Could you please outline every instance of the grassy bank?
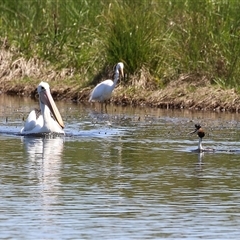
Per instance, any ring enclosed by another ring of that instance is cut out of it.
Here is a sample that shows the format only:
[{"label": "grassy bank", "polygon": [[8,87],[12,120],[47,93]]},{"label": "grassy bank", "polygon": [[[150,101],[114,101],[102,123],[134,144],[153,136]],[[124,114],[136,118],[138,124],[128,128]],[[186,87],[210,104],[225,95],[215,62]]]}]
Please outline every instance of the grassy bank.
[{"label": "grassy bank", "polygon": [[[37,63],[40,68],[57,72],[55,79],[64,71],[63,80],[70,86],[86,87],[97,83],[102,77],[106,75],[116,62],[121,61],[125,62],[125,70],[127,74],[125,81],[128,86],[132,84],[154,89],[159,89],[163,88],[172,81],[176,81],[182,75],[197,75],[196,82],[201,76],[207,78],[211,83],[219,85],[223,88],[234,88],[239,92],[240,61],[239,57],[240,47],[240,2],[236,0],[203,0],[199,1],[185,0],[172,0],[167,1],[155,0],[112,0],[87,1],[77,0],[2,0],[0,6],[0,33],[3,49],[11,51],[12,55],[11,59],[12,63],[23,58]],[[18,77],[30,83],[33,75],[28,75],[27,71]],[[10,68],[16,68],[16,65],[10,64]]]}]

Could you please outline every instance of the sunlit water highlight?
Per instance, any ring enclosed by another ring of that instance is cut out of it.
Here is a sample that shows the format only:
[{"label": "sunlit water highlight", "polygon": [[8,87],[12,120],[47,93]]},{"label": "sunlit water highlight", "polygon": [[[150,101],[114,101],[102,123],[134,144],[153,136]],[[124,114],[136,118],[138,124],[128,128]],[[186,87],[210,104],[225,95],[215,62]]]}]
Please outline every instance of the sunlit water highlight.
[{"label": "sunlit water highlight", "polygon": [[[70,103],[57,102],[66,125],[66,136],[57,138],[43,138],[23,137],[18,134],[28,113],[37,103],[30,100],[1,96],[0,101],[1,105],[0,116],[0,138],[1,142],[0,155],[0,210],[0,239],[159,239],[163,238],[214,239],[238,239],[240,232],[240,194],[239,190],[240,128],[237,114],[196,112],[163,110],[158,109],[109,107],[108,114],[100,114],[89,106],[77,105]],[[189,135],[197,121],[202,124],[207,133],[202,144],[216,149],[216,153],[193,153],[192,150],[196,149],[198,140],[196,135]]]}]

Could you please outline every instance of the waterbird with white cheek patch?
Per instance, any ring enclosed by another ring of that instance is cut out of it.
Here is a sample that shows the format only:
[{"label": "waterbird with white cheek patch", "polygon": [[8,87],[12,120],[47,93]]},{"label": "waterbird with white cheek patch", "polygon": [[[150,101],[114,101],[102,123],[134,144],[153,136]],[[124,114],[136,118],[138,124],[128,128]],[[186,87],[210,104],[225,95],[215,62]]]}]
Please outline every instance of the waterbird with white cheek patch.
[{"label": "waterbird with white cheek patch", "polygon": [[198,147],[196,150],[193,151],[202,152],[213,152],[216,150],[212,148],[203,148],[202,144],[202,140],[205,135],[205,133],[203,129],[200,124],[195,124],[195,130],[192,132],[191,131],[191,135],[193,133],[196,133],[196,131],[199,138]]}]

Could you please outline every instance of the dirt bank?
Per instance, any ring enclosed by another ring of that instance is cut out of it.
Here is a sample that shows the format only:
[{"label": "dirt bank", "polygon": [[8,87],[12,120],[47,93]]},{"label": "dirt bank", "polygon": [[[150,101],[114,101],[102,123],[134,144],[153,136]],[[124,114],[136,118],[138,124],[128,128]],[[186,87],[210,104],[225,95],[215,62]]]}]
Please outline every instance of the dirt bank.
[{"label": "dirt bank", "polygon": [[[170,82],[167,86],[160,90],[156,90],[152,87],[148,88],[146,84],[136,84],[129,86],[118,85],[114,91],[112,97],[111,102],[120,105],[143,105],[152,107],[177,109],[181,108],[197,110],[203,110],[224,111],[239,112],[240,100],[240,95],[232,89],[224,90],[217,86],[211,84],[209,80],[203,77],[196,76],[182,75],[178,80]],[[0,50],[0,90],[2,94],[25,96],[34,98],[37,97],[36,87],[40,81],[48,81],[51,87],[51,91],[54,99],[78,102],[87,101],[91,90],[94,86],[82,89],[73,81],[74,73],[71,69],[63,69],[60,71],[52,70],[47,63],[43,63],[39,60],[34,58],[29,60],[22,58],[13,59],[13,53],[4,49]]]}]

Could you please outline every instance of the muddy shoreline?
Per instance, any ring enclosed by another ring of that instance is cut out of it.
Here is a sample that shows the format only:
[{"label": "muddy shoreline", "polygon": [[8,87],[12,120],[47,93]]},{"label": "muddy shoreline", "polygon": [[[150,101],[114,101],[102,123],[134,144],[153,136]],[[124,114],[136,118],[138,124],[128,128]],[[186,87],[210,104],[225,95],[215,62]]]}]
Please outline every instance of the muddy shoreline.
[{"label": "muddy shoreline", "polygon": [[[189,82],[189,79],[182,80],[171,83],[163,89],[159,90],[147,90],[140,87],[136,88],[132,86],[117,86],[113,92],[111,100],[110,100],[112,104],[127,106],[125,105],[144,106],[155,108],[174,109],[183,109],[213,111],[226,112],[224,111],[233,112],[240,112],[240,96],[234,89],[224,90],[207,82],[203,83],[199,81],[193,81]],[[71,87],[67,86],[65,87],[59,84],[55,85],[54,82],[50,82],[51,90],[54,100],[59,101],[84,102],[88,101],[91,90],[94,86],[86,88],[80,89],[76,86]],[[1,89],[1,94],[5,94],[15,96],[29,97],[34,99],[38,98],[35,85],[33,84],[23,84],[19,83],[15,84],[1,84],[0,91]]]},{"label": "muddy shoreline", "polygon": [[[240,112],[240,95],[233,89],[223,89],[219,86],[210,82],[205,76],[181,74],[178,79],[172,80],[161,89],[154,85],[154,80],[148,75],[141,77],[141,73],[140,76],[134,76],[130,80],[131,84],[124,85],[121,81],[114,90],[110,101],[117,105],[124,105],[145,106],[157,108],[203,110],[217,111]],[[27,60],[21,57],[14,60],[14,53],[8,50],[0,49],[0,93],[9,95],[38,98],[36,88],[40,81],[47,81],[50,85],[52,95],[55,100],[62,101],[83,102],[88,101],[89,95],[94,85],[82,89],[77,82],[78,77],[74,73],[73,69],[67,69],[55,70],[45,63],[38,59],[34,58]]]}]

